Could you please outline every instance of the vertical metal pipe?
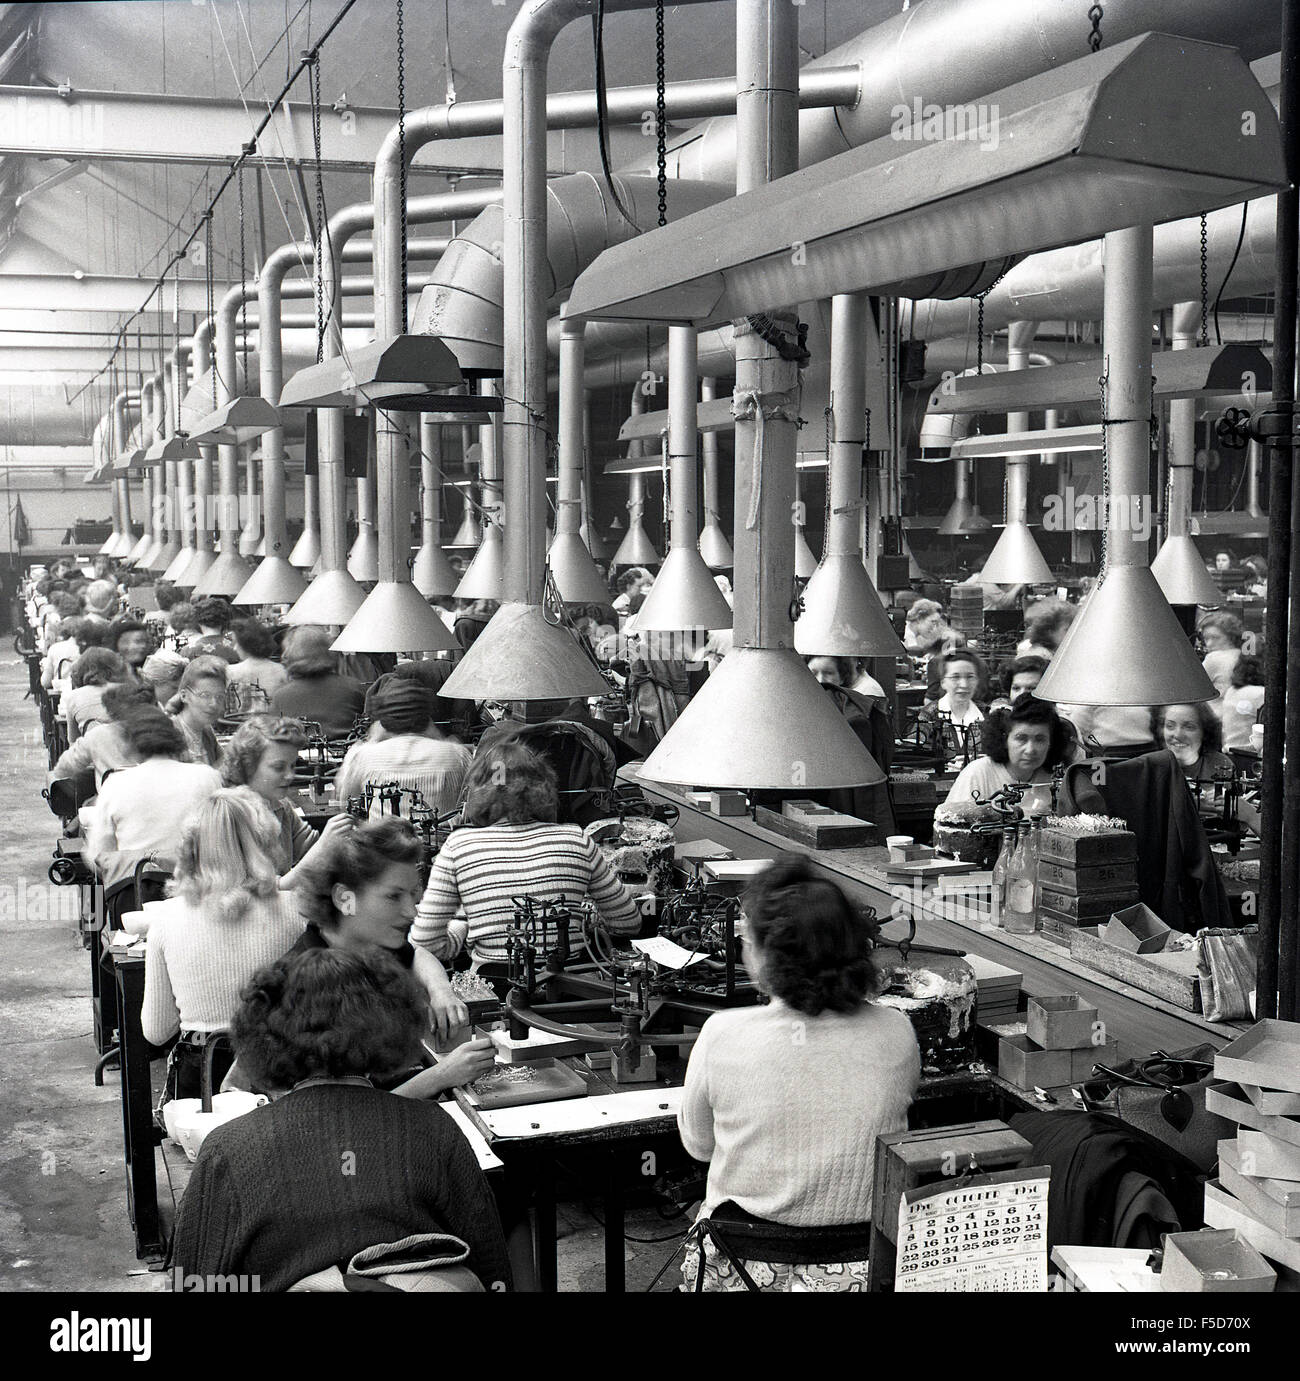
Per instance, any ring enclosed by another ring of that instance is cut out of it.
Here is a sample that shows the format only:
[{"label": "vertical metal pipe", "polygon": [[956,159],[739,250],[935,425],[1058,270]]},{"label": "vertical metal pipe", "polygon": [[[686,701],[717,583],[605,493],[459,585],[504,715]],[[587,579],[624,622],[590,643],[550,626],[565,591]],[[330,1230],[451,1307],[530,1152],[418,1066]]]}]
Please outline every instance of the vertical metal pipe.
[{"label": "vertical metal pipe", "polygon": [[[312,256],[312,247],[308,245],[283,246],[266,259],[258,278],[258,309],[259,392],[269,402],[277,405],[283,386],[282,329],[282,287],[284,275],[299,258]],[[287,553],[285,455],[284,428],[277,427],[261,435],[263,474],[262,479],[265,504],[265,552],[268,559],[283,558]]]},{"label": "vertical metal pipe", "polygon": [[[720,525],[720,497],[719,442],[716,431],[706,431],[701,434],[703,473],[703,526]],[[700,385],[701,400],[707,402],[717,399],[717,379],[710,376],[701,378]]]},{"label": "vertical metal pipe", "polygon": [[559,433],[556,536],[579,532],[581,527],[584,454],[585,391],[584,386],[585,324],[564,318],[561,323],[559,367]]},{"label": "vertical metal pipe", "polygon": [[[214,549],[212,532],[215,525],[212,498],[213,466],[216,449],[213,445],[200,445],[200,457],[195,463],[195,525],[196,547],[198,552],[211,553]],[[216,323],[210,318],[195,331],[192,344],[192,354],[196,378],[201,378],[212,366],[212,332]]]},{"label": "vertical metal pipe", "polygon": [[859,517],[856,506],[861,494],[862,453],[865,441],[867,321],[871,303],[867,292],[835,295],[831,303],[830,406],[832,410],[832,434],[828,460],[829,519],[825,545],[826,556],[857,554]]},{"label": "vertical metal pipe", "polygon": [[443,467],[442,454],[442,426],[432,415],[422,414],[420,418],[421,478],[421,530],[423,547],[432,548],[441,547],[441,492]]},{"label": "vertical metal pipe", "polygon": [[[733,406],[736,414],[734,636],[735,648],[791,646],[792,640],[790,613],[794,569],[795,529],[793,522],[798,372],[795,362],[785,360],[744,320],[735,323],[736,379]],[[797,165],[798,9],[786,0],[739,0],[737,11],[737,125],[736,189],[738,196],[795,171]],[[772,319],[788,330],[795,324],[789,313],[772,313]]]},{"label": "vertical metal pipe", "polygon": [[1106,414],[1109,419],[1107,444],[1111,480],[1107,543],[1109,569],[1147,565],[1147,546],[1139,532],[1141,525],[1132,521],[1135,501],[1149,508],[1151,376],[1152,369],[1151,312],[1153,271],[1151,223],[1147,223],[1106,234],[1104,248],[1105,260],[1103,320],[1106,386]]},{"label": "vertical metal pipe", "polygon": [[[1196,399],[1172,399],[1168,405],[1169,411],[1167,461],[1169,478],[1166,520],[1167,536],[1184,536],[1189,534],[1195,459]],[[1171,344],[1174,351],[1194,348],[1198,338],[1199,304],[1194,302],[1175,303],[1172,310]]]},{"label": "vertical metal pipe", "polygon": [[[257,290],[253,284],[238,284],[223,296],[218,312],[216,335],[217,357],[217,405],[232,401],[240,387],[235,330],[236,315],[247,294],[251,296]],[[239,446],[223,444],[218,446],[218,522],[222,556],[238,558],[240,533],[239,500]]]},{"label": "vertical metal pipe", "polygon": [[[1263,718],[1265,747],[1262,782],[1261,906],[1258,960],[1256,1016],[1300,1019],[1297,987],[1300,871],[1300,676],[1300,563],[1300,487],[1293,482],[1294,442],[1273,446],[1270,467],[1268,556],[1269,576],[1265,631],[1267,664]],[[1300,208],[1300,0],[1286,0],[1283,6],[1279,111],[1289,187],[1277,195],[1276,264],[1273,334],[1273,408],[1285,418],[1294,416],[1297,310],[1297,220]]]},{"label": "vertical metal pipe", "polygon": [[[1027,521],[1030,455],[1006,457],[1006,509],[1004,520],[1009,525],[1013,523],[1023,524]],[[1027,370],[1030,365],[1030,347],[1037,328],[1037,322],[1014,321],[1008,324],[1007,370]],[[1030,415],[1027,410],[1007,413],[1006,429],[1009,434],[1028,431],[1030,427]]]},{"label": "vertical metal pipe", "polygon": [[[176,559],[175,569],[169,566],[166,573],[173,579],[183,572],[182,557],[187,565],[195,549],[195,524],[193,520],[193,486],[194,462],[183,459],[175,463],[177,479],[175,489],[177,495],[176,526],[180,542],[180,552]],[[186,364],[191,347],[178,345],[171,353],[169,361],[171,404],[168,415],[168,437],[174,436],[178,429],[181,401],[186,391],[188,376]]]},{"label": "vertical metal pipe", "polygon": [[695,327],[688,325],[671,325],[669,329],[669,426],[668,443],[671,489],[670,548],[697,549],[699,535],[696,489],[698,379],[697,338]]},{"label": "vertical metal pipe", "polygon": [[[509,510],[507,498],[503,499],[501,438],[498,433],[497,414],[488,414],[479,429],[479,441],[481,453],[480,472],[480,498],[484,521],[504,531]],[[479,394],[485,397],[493,396],[498,389],[495,380],[484,379],[479,381]]]}]

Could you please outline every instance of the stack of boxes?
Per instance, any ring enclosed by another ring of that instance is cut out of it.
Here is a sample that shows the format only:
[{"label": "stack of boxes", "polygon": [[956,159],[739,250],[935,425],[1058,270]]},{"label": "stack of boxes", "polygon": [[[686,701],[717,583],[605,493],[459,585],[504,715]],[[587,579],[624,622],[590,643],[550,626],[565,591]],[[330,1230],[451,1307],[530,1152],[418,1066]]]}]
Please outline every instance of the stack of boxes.
[{"label": "stack of boxes", "polygon": [[984,621],[984,590],[981,584],[973,583],[954,584],[951,591],[950,610],[950,625],[970,642],[977,642],[982,638]]},{"label": "stack of boxes", "polygon": [[1046,1089],[1079,1083],[1091,1077],[1094,1063],[1113,1065],[1118,1057],[1118,1043],[1109,1037],[1096,1009],[1075,994],[1053,996],[1029,996],[1024,1030],[1000,1026],[998,1075],[1024,1090],[1039,1087]]},{"label": "stack of boxes", "polygon": [[1073,833],[1067,828],[1045,826],[1041,834],[1038,865],[1039,917],[1043,931],[1067,938],[1074,928],[1103,925],[1113,913],[1138,902],[1136,835],[1127,830],[1113,829],[1090,833]]},{"label": "stack of boxes", "polygon": [[1237,1124],[1238,1136],[1218,1142],[1219,1180],[1205,1186],[1205,1222],[1210,1227],[1235,1230],[1275,1267],[1285,1287],[1300,1288],[1300,1024],[1266,1019],[1220,1051],[1215,1060],[1215,1077],[1227,1081],[1210,1086],[1206,1096],[1206,1109]]}]

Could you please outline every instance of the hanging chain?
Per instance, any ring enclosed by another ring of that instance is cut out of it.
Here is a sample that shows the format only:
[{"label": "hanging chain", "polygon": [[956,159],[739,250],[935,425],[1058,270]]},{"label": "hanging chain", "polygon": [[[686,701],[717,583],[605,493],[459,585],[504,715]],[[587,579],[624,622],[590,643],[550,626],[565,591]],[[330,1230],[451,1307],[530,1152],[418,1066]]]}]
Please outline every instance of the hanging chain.
[{"label": "hanging chain", "polygon": [[664,0],[656,0],[656,129],[657,151],[658,215],[658,226],[667,225],[666,125],[665,62],[665,33]]},{"label": "hanging chain", "polygon": [[1208,326],[1209,313],[1208,292],[1208,223],[1206,214],[1202,213],[1200,220],[1200,334],[1198,344],[1202,346],[1209,346]]},{"label": "hanging chain", "polygon": [[401,249],[401,273],[399,297],[401,313],[399,334],[405,334],[407,329],[408,292],[407,285],[408,254],[407,235],[407,193],[406,118],[404,0],[396,0],[397,80],[398,107],[400,239]]},{"label": "hanging chain", "polygon": [[[326,228],[322,162],[321,103],[319,56],[312,58],[308,78],[316,189],[316,254],[314,267],[317,325],[317,363],[323,362],[326,315],[324,289],[324,257],[326,250]],[[337,276],[338,266],[333,267]]]},{"label": "hanging chain", "polygon": [[1094,2],[1088,9],[1087,16],[1092,26],[1089,36],[1089,45],[1092,52],[1098,52],[1102,45],[1102,35],[1100,26],[1104,16],[1103,5]]}]

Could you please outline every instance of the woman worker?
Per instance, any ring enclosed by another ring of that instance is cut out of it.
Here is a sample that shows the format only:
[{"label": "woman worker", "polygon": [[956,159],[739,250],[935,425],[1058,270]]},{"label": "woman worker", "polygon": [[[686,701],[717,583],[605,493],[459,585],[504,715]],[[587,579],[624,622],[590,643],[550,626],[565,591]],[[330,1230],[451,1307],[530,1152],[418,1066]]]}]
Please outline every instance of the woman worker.
[{"label": "woman worker", "polygon": [[428,1015],[418,986],[399,964],[372,949],[331,948],[283,957],[255,975],[233,1020],[232,1035],[241,1064],[257,1086],[285,1091],[283,1097],[214,1129],[205,1139],[177,1215],[171,1260],[183,1274],[255,1277],[262,1292],[282,1291],[371,1247],[429,1235],[452,1235],[468,1246],[467,1266],[483,1290],[511,1288],[511,1270],[493,1199],[470,1146],[446,1112],[426,1103],[397,1098],[377,1087],[415,1059]]},{"label": "woman worker", "polygon": [[[868,926],[836,885],[814,874],[807,861],[786,854],[761,875],[745,898],[744,964],[751,978],[770,999],[768,1005],[718,1012],[707,1019],[691,1053],[677,1121],[686,1152],[710,1166],[701,1218],[712,1218],[755,1284],[773,1291],[865,1290],[876,1140],[879,1134],[903,1129],[920,1079],[920,1057],[913,1028],[905,1015],[870,1001],[880,981],[871,958]],[[689,1247],[682,1275],[691,1290],[702,1268],[704,1290],[741,1291],[747,1287],[705,1234],[702,1261],[699,1241]],[[798,1264],[767,1264],[746,1241],[746,1229],[788,1227]]]},{"label": "woman worker", "polygon": [[1071,759],[1072,750],[1069,732],[1051,704],[1024,694],[1009,709],[992,712],[981,727],[982,755],[965,767],[956,778],[943,805],[948,806],[974,799],[975,795],[987,802],[996,790],[1015,781],[1031,785],[1020,803],[1026,815],[1050,812],[1051,806],[1050,786],[1054,768]]},{"label": "woman worker", "polygon": [[1173,753],[1182,767],[1189,782],[1206,783],[1223,782],[1233,777],[1233,763],[1222,751],[1222,725],[1208,703],[1157,706],[1151,713],[1152,732],[1159,744]]}]

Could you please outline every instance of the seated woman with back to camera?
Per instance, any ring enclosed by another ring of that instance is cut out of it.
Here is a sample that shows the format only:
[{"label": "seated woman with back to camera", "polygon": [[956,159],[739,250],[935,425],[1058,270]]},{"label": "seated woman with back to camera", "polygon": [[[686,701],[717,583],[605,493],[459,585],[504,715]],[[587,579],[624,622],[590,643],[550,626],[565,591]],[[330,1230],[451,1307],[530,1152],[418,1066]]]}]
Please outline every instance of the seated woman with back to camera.
[{"label": "seated woman with back to camera", "polygon": [[544,760],[520,744],[506,739],[476,756],[465,782],[464,826],[452,832],[433,861],[429,881],[410,932],[411,943],[449,961],[468,946],[475,970],[490,978],[504,978],[507,936],[514,917],[514,899],[526,895],[539,900],[578,903],[589,897],[612,932],[636,935],[642,919],[632,893],[614,874],[598,848],[577,825],[555,823],[558,804],[555,774]]},{"label": "seated woman with back to camera", "polygon": [[[914,1030],[906,1015],[870,1001],[879,984],[866,922],[836,885],[815,875],[807,861],[786,854],[758,879],[744,900],[744,963],[751,978],[770,999],[768,1005],[718,1012],[707,1019],[691,1052],[677,1121],[688,1154],[709,1164],[707,1191],[700,1217],[712,1219],[755,1283],[774,1291],[866,1290],[876,1139],[882,1133],[903,1130],[920,1080],[921,1060]],[[702,1269],[704,1290],[739,1291],[747,1287],[707,1237],[689,1248],[682,1270],[686,1289],[693,1289]],[[788,1226],[797,1264],[771,1264],[745,1241],[773,1225]]]},{"label": "seated woman with back to camera", "polygon": [[331,949],[286,955],[254,975],[233,1018],[232,1035],[240,1064],[255,1085],[282,1093],[269,1104],[215,1128],[204,1141],[177,1214],[171,1261],[182,1274],[253,1276],[263,1292],[284,1291],[368,1248],[428,1235],[452,1235],[469,1248],[465,1265],[474,1278],[455,1285],[440,1273],[432,1289],[510,1290],[513,1277],[492,1195],[470,1145],[450,1117],[435,1105],[394,1096],[378,1087],[417,1058],[428,1015],[419,987],[402,967],[374,948],[363,950]]}]

